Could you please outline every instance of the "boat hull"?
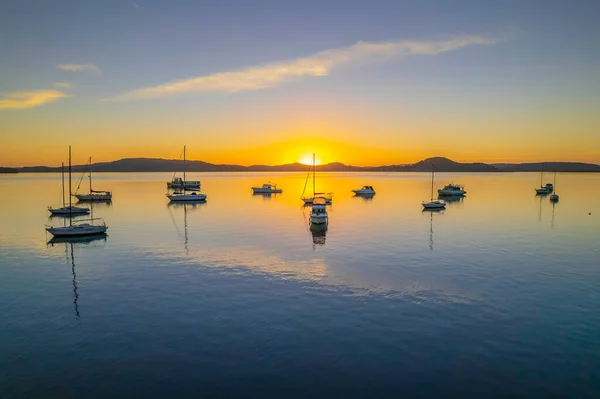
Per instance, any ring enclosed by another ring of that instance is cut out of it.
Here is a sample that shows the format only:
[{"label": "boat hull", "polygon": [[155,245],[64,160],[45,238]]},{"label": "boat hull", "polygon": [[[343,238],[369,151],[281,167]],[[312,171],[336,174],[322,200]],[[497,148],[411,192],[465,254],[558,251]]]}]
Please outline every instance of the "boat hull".
[{"label": "boat hull", "polygon": [[170,201],[177,202],[184,202],[205,201],[207,197],[205,194],[199,194],[194,193],[190,194],[181,194],[167,195]]},{"label": "boat hull", "polygon": [[438,191],[438,195],[441,196],[462,196],[466,194],[466,191],[462,190],[449,190],[439,189]]},{"label": "boat hull", "polygon": [[254,194],[275,194],[282,193],[282,189],[266,189],[253,187],[252,189]]},{"label": "boat hull", "polygon": [[375,195],[375,191],[369,190],[351,190],[355,195],[366,196],[370,196]]},{"label": "boat hull", "polygon": [[75,197],[80,201],[91,201],[89,202],[98,201],[108,201],[112,200],[112,194],[109,193],[105,194],[100,194],[96,193],[94,194],[76,194]]},{"label": "boat hull", "polygon": [[59,216],[80,215],[84,215],[89,214],[90,210],[88,208],[72,207],[69,210],[69,207],[65,207],[63,208],[48,208],[49,212],[53,215]]},{"label": "boat hull", "polygon": [[559,198],[558,194],[552,194],[550,197],[550,201],[551,201],[555,202],[559,200]]},{"label": "boat hull", "polygon": [[99,226],[87,224],[76,225],[63,227],[51,227],[45,228],[49,233],[56,237],[77,237],[93,235],[101,234],[105,234],[108,228],[104,225]]},{"label": "boat hull", "polygon": [[328,220],[328,216],[326,215],[319,215],[311,214],[310,219],[311,224],[321,225],[326,224]]},{"label": "boat hull", "polygon": [[446,206],[446,204],[442,202],[438,201],[433,201],[431,202],[422,204],[424,209],[444,209]]}]

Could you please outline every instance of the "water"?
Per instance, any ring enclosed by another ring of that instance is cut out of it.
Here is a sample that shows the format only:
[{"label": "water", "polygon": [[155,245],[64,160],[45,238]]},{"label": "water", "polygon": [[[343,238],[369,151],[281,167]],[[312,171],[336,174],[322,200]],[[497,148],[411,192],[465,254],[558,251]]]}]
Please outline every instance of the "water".
[{"label": "water", "polygon": [[[438,174],[436,187],[452,181],[466,184],[467,198],[450,204],[444,213],[422,213],[420,202],[429,197],[429,174],[334,173],[317,175],[317,190],[335,191],[328,230],[314,233],[308,228],[308,208],[302,208],[300,197],[306,174],[221,173],[197,174],[209,199],[204,205],[169,205],[164,195],[169,174],[96,174],[94,188],[113,190],[113,203],[94,205],[94,215],[103,217],[109,227],[107,238],[86,242],[48,244],[44,224],[61,222],[47,217],[46,206],[60,204],[60,174],[24,174],[0,178],[0,397],[276,397],[600,397],[600,245],[600,174],[559,174],[557,184],[560,202],[553,206],[546,197],[535,197],[538,174]],[[272,180],[285,191],[273,197],[252,196],[250,187]],[[350,189],[372,184],[378,192],[372,200],[351,197]]]}]

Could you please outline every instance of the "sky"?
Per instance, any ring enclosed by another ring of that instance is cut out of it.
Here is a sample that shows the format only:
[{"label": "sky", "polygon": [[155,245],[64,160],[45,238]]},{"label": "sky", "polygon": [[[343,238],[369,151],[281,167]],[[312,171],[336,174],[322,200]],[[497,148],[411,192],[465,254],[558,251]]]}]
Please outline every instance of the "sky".
[{"label": "sky", "polygon": [[186,144],[189,159],[232,164],[279,164],[310,160],[313,151],[320,162],[341,162],[360,166],[411,163],[434,155],[464,162],[491,162],[574,161],[600,163],[600,5],[598,1],[513,0],[493,1],[441,0],[299,1],[83,0],[25,0],[0,2],[0,166],[58,165],[66,160],[68,144],[73,146],[73,162],[107,161],[128,157],[155,157],[177,159]]}]

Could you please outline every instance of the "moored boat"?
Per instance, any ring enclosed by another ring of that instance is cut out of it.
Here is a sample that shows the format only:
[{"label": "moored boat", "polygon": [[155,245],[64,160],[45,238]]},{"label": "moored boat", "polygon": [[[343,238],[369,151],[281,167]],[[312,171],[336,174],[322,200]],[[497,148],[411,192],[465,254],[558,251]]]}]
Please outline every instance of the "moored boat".
[{"label": "moored boat", "polygon": [[326,224],[328,221],[328,217],[326,203],[326,199],[323,197],[314,197],[311,210],[310,219],[311,224]]},{"label": "moored boat", "polygon": [[276,184],[266,183],[259,187],[252,187],[253,193],[256,194],[273,194],[282,193],[282,189],[278,189]]},{"label": "moored boat", "polygon": [[356,195],[365,195],[363,196],[371,195],[375,195],[375,191],[373,187],[368,185],[364,185],[361,189],[354,190],[350,190]]},{"label": "moored boat", "polygon": [[[52,216],[73,216],[84,215],[89,214],[90,210],[87,208],[72,206],[71,201],[67,207],[65,199],[64,176],[64,162],[61,166],[62,192],[62,207],[58,208],[48,207],[48,211],[50,212]],[[69,180],[69,186],[70,184],[70,178]],[[69,194],[70,192],[70,186],[69,188]]]},{"label": "moored boat", "polygon": [[92,190],[92,183],[91,158],[90,156],[88,165],[89,185],[89,194],[78,194],[79,185],[76,190],[75,197],[80,201],[112,201],[112,194],[110,191]]},{"label": "moored boat", "polygon": [[428,202],[423,201],[422,204],[423,208],[428,210],[433,209],[443,209],[446,207],[446,203],[443,201],[439,200],[435,200],[433,197],[434,174],[434,167],[432,164],[432,171],[431,190],[430,201]]},{"label": "moored boat", "polygon": [[323,198],[326,204],[332,204],[332,193],[319,193],[315,192],[315,186],[316,188],[315,179],[316,168],[315,159],[315,155],[313,152],[313,163],[312,167],[313,183],[313,197],[306,197],[305,194],[307,184],[310,174],[310,168],[307,176],[303,192],[301,198],[305,205],[311,205],[317,197]]},{"label": "moored boat", "polygon": [[438,195],[441,196],[461,196],[465,194],[466,194],[466,192],[463,185],[455,184],[452,183],[445,186],[441,189],[438,189]]}]

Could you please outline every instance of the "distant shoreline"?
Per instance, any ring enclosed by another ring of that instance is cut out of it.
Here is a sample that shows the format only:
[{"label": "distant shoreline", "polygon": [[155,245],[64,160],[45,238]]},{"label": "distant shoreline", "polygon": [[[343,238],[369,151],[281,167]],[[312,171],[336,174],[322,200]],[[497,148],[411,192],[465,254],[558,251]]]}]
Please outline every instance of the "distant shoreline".
[{"label": "distant shoreline", "polygon": [[[470,172],[474,173],[497,172],[539,172],[543,170],[547,172],[574,172],[579,173],[600,172],[600,165],[586,163],[566,162],[548,162],[509,164],[461,163],[441,157],[436,157],[423,160],[414,164],[359,167],[340,163],[332,163],[316,166],[316,170],[322,172],[430,172],[434,170],[439,173],[450,172]],[[115,172],[133,172],[137,173],[146,172],[182,172],[184,168],[183,161],[154,158],[127,158],[115,161],[91,164],[92,173]],[[214,164],[201,161],[186,161],[185,170],[190,173],[203,172],[308,172],[312,166],[298,163],[271,166],[263,165],[244,166],[240,165]],[[0,168],[0,173],[17,173],[35,173],[60,172],[62,167],[32,166],[34,167],[10,168]],[[89,169],[90,165],[76,165],[71,167],[74,173],[80,173]]]}]

